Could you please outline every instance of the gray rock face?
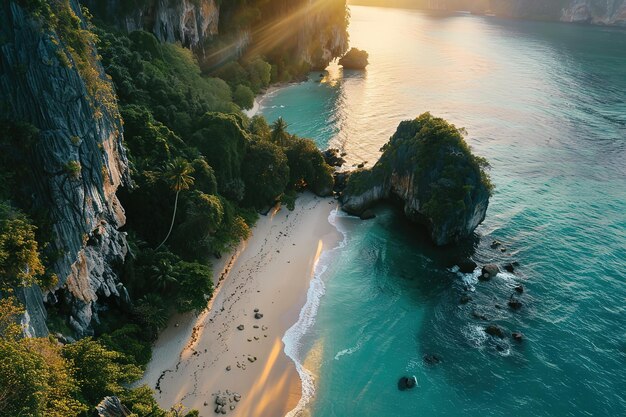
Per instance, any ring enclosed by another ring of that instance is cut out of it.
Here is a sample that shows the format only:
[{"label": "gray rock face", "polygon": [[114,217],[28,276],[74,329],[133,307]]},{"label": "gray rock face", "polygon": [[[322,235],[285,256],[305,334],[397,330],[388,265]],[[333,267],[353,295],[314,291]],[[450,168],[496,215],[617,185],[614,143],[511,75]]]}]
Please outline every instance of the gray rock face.
[{"label": "gray rock face", "polygon": [[[8,1],[0,9],[0,37],[3,41],[0,51],[0,98],[12,118],[28,122],[40,129],[38,141],[29,157],[34,187],[33,200],[36,206],[47,210],[53,231],[52,250],[60,254],[52,266],[60,281],[54,291],[65,297],[72,309],[71,323],[79,336],[89,334],[90,323],[97,314],[99,297],[127,297],[126,291],[119,282],[114,266],[122,263],[127,252],[126,235],[118,230],[125,222],[125,214],[116,196],[117,187],[128,181],[128,162],[122,143],[122,126],[115,102],[105,107],[90,98],[87,86],[74,65],[67,67],[58,59],[64,53],[62,42],[56,33],[43,28],[39,22],[32,19],[16,1]],[[36,287],[25,291],[30,322],[40,323],[29,330],[34,336],[45,335],[45,309],[30,307],[40,305],[42,297],[56,298],[52,293],[44,294]],[[68,163],[79,164],[80,172],[76,175],[67,171]],[[71,0],[70,4],[78,16],[82,17],[77,0]],[[101,78],[106,81],[103,69],[97,65]]]},{"label": "gray rock face", "polygon": [[96,412],[98,413],[98,417],[127,417],[131,415],[130,411],[123,405],[118,397],[114,396],[106,397],[96,406]]},{"label": "gray rock face", "polygon": [[214,0],[153,0],[145,2],[141,5],[129,5],[129,0],[83,0],[82,2],[96,15],[128,32],[139,30],[151,31],[161,42],[179,42],[183,45],[192,48],[202,44],[205,40],[211,38],[218,33],[219,13],[219,3]]}]

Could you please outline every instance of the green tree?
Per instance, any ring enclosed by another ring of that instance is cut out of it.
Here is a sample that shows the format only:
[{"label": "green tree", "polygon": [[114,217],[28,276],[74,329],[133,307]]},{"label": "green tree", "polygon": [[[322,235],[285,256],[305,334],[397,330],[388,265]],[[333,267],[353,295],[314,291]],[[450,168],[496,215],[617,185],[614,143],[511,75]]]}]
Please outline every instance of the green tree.
[{"label": "green tree", "polygon": [[194,183],[194,178],[190,175],[194,172],[193,168],[189,162],[182,158],[176,158],[173,162],[169,163],[165,171],[164,175],[172,190],[176,193],[175,197],[175,201],[171,224],[165,239],[158,245],[156,249],[159,249],[168,239],[172,231],[174,224],[177,210],[179,193],[184,190],[188,190]]},{"label": "green tree", "polygon": [[35,233],[36,228],[24,215],[5,204],[0,204],[0,289],[6,290],[12,287],[23,286],[30,286],[36,282],[36,278],[44,273],[44,268],[41,261]]},{"label": "green tree", "polygon": [[303,189],[307,187],[316,194],[325,196],[331,194],[334,182],[332,168],[326,163],[324,158],[314,142],[308,139],[297,138],[293,137],[285,151],[289,162],[290,174],[290,186],[298,190]]},{"label": "green tree", "polygon": [[156,263],[151,266],[151,280],[155,287],[158,291],[165,294],[170,289],[178,282],[175,274],[174,267],[168,259],[162,258],[156,261]]},{"label": "green tree", "polygon": [[122,354],[105,348],[101,343],[90,338],[85,338],[62,347],[62,356],[74,364],[75,370],[74,374],[80,388],[81,396],[85,403],[93,406],[100,402],[103,397],[110,395],[119,395],[124,392],[124,385],[141,378],[142,372],[138,366],[124,363],[125,359]]},{"label": "green tree", "polygon": [[252,108],[254,104],[254,100],[255,96],[253,91],[247,86],[239,84],[235,89],[233,93],[233,101],[239,106],[243,109],[248,109]]},{"label": "green tree", "polygon": [[271,203],[284,191],[289,179],[289,170],[287,158],[281,148],[270,142],[258,141],[254,141],[249,144],[248,151],[244,159],[242,166],[242,177],[245,184],[245,197],[244,202],[250,206],[257,207],[261,207]]},{"label": "green tree", "polygon": [[[0,339],[0,394],[0,415],[7,416],[40,417],[74,417],[86,411],[87,407],[77,400],[78,384],[73,374],[73,368],[71,362],[62,357],[60,345],[55,341],[45,338],[23,338],[19,339],[13,334],[14,328],[7,333],[8,327],[3,327]],[[0,323],[6,323],[15,320],[16,306],[13,302],[7,310],[6,304],[0,306]]]},{"label": "green tree", "polygon": [[290,136],[287,131],[288,125],[285,120],[281,117],[280,117],[272,124],[271,137],[272,142],[280,146],[287,146]]},{"label": "green tree", "polygon": [[176,307],[179,312],[198,311],[206,308],[207,300],[213,294],[213,283],[211,279],[212,272],[210,267],[194,262],[186,262],[182,261],[176,265],[177,274],[179,278],[179,285],[176,296]]},{"label": "green tree", "polygon": [[259,115],[254,115],[251,120],[249,126],[249,130],[254,136],[254,137],[260,140],[269,140],[271,136],[271,131],[269,126],[266,120],[263,116]]}]

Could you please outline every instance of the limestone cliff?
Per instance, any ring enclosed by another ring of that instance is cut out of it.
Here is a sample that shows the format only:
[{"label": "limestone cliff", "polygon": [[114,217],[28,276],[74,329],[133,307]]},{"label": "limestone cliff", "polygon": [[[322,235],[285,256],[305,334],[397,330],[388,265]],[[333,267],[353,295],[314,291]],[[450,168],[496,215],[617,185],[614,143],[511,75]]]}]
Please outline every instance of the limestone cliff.
[{"label": "limestone cliff", "polygon": [[[276,54],[282,59],[302,61],[314,68],[325,68],[332,59],[342,55],[347,50],[348,40],[346,29],[346,17],[345,0],[313,0],[225,2],[217,0],[146,0],[139,3],[121,0],[80,0],[95,17],[128,32],[140,29],[150,31],[162,42],[178,42],[199,52],[208,67],[214,67],[229,59],[236,59],[246,54],[266,56]],[[216,41],[217,49],[211,49],[211,41]]]},{"label": "limestone cliff", "polygon": [[414,120],[402,122],[384,149],[384,153],[372,169],[357,171],[351,174],[340,199],[344,210],[358,216],[381,199],[400,200],[407,218],[426,227],[434,243],[440,245],[455,242],[470,235],[485,218],[491,189],[491,184],[484,170],[487,166],[486,160],[472,155],[462,136],[462,131],[444,121],[426,113]]},{"label": "limestone cliff", "polygon": [[218,33],[219,11],[219,1],[213,0],[151,0],[140,2],[132,2],[128,0],[81,0],[94,15],[128,32],[139,30],[146,30],[152,32],[161,42],[179,42],[184,46],[193,48],[204,43],[206,39],[210,39]]},{"label": "limestone cliff", "polygon": [[[71,308],[70,323],[79,335],[89,334],[91,321],[97,317],[99,299],[107,297],[127,298],[126,290],[118,281],[115,268],[124,261],[127,250],[125,235],[118,230],[125,222],[124,211],[115,195],[118,187],[128,180],[128,163],[122,143],[122,125],[113,96],[106,104],[98,91],[112,91],[110,84],[96,58],[96,52],[91,44],[86,43],[85,62],[79,62],[68,50],[63,38],[45,18],[35,18],[16,1],[5,1],[0,10],[0,96],[5,115],[14,120],[26,121],[39,129],[39,136],[28,156],[34,206],[46,211],[53,235],[50,251],[58,254],[50,267],[59,279],[57,287],[44,294],[36,287],[26,289],[21,297],[26,303],[30,335],[43,336],[46,330],[42,298],[54,303],[60,296]],[[77,0],[71,0],[67,15],[86,28]]]},{"label": "limestone cliff", "polygon": [[477,13],[488,13],[503,17],[561,21],[568,22],[626,26],[626,0],[383,0],[352,0],[353,4],[381,5],[393,7],[411,7],[435,10],[458,11],[462,10]]}]

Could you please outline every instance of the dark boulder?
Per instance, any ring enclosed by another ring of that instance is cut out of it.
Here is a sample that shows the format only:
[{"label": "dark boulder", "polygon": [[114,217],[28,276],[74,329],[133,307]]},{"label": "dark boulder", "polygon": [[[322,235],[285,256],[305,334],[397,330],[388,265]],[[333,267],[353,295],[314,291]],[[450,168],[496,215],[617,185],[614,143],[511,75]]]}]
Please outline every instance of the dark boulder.
[{"label": "dark boulder", "polygon": [[483,314],[478,311],[474,310],[473,312],[472,310],[472,316],[476,319],[487,321],[489,320],[487,316]]},{"label": "dark boulder", "polygon": [[514,287],[514,288],[517,293],[522,294],[524,292],[524,288],[521,284]]},{"label": "dark boulder", "polygon": [[500,338],[504,338],[505,336],[504,330],[500,327],[496,325],[490,325],[485,328],[485,333],[486,333],[491,336]]},{"label": "dark boulder", "polygon": [[513,332],[512,335],[513,340],[517,341],[518,342],[522,342],[523,340],[523,334],[520,332]]},{"label": "dark boulder", "polygon": [[457,264],[461,273],[473,273],[477,266],[476,262],[470,259],[462,259],[457,262]]},{"label": "dark boulder", "polygon": [[466,304],[472,301],[472,297],[466,294],[462,295],[459,301],[460,304]]},{"label": "dark boulder", "polygon": [[337,62],[346,69],[350,69],[361,70],[366,68],[369,63],[368,59],[369,55],[366,51],[355,48],[352,48]]},{"label": "dark boulder", "polygon": [[513,264],[512,263],[508,263],[503,266],[506,271],[510,273],[513,273],[515,270],[515,268]]},{"label": "dark boulder", "polygon": [[417,385],[415,377],[410,377],[404,376],[399,379],[398,384],[398,388],[401,392],[402,391],[408,390],[413,388]]},{"label": "dark boulder", "polygon": [[348,180],[350,176],[350,172],[338,172],[334,174],[334,186],[333,190],[338,193],[342,192],[342,191],[346,188]]},{"label": "dark boulder", "polygon": [[517,299],[512,295],[508,303],[509,307],[514,310],[518,310],[522,308],[523,304],[522,302]]},{"label": "dark boulder", "polygon": [[500,241],[495,240],[491,243],[490,247],[493,249],[495,249],[501,246],[502,245]]},{"label": "dark boulder", "polygon": [[484,280],[489,280],[497,275],[500,271],[498,266],[494,264],[488,264],[482,267],[481,276],[479,279]]},{"label": "dark boulder", "polygon": [[263,314],[261,313],[257,313],[259,312],[255,313],[254,317],[255,319],[259,319],[263,318]]},{"label": "dark boulder", "polygon": [[346,163],[345,159],[341,157],[338,149],[334,148],[330,148],[322,153],[325,160],[327,164],[333,167],[340,167]]}]

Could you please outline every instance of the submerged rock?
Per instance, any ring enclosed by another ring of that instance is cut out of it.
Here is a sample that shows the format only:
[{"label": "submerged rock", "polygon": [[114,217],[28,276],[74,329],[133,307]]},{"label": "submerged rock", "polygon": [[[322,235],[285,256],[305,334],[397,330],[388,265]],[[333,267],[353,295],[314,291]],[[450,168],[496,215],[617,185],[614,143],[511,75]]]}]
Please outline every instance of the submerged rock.
[{"label": "submerged rock", "polygon": [[376,215],[372,210],[366,210],[360,215],[360,219],[363,220],[375,219]]},{"label": "submerged rock", "polygon": [[378,162],[370,169],[361,169],[351,173],[340,199],[343,210],[351,214],[359,215],[379,201],[389,199],[401,202],[407,218],[426,227],[434,243],[440,245],[456,242],[472,234],[475,228],[484,220],[492,187],[485,170],[488,165],[485,160],[472,154],[463,137],[463,131],[441,119],[426,113],[413,120],[402,122],[383,149],[383,154]]},{"label": "submerged rock", "polygon": [[414,388],[417,384],[416,380],[414,376],[410,377],[404,376],[399,379],[398,384],[398,389],[402,391],[403,391]]},{"label": "submerged rock", "polygon": [[512,295],[509,300],[508,304],[510,308],[514,310],[518,310],[522,308],[523,304],[522,302],[517,299]]},{"label": "submerged rock", "polygon": [[462,295],[459,301],[460,304],[466,304],[472,301],[472,297],[466,294]]},{"label": "submerged rock", "polygon": [[438,355],[434,354],[427,354],[425,355],[424,355],[423,359],[425,363],[431,365],[435,365],[441,363],[442,360],[441,359]]},{"label": "submerged rock", "polygon": [[513,332],[512,335],[513,340],[519,342],[523,341],[523,334],[520,332]]},{"label": "submerged rock", "polygon": [[504,330],[500,327],[496,325],[490,325],[485,328],[485,333],[486,333],[491,336],[500,338],[504,338],[505,336]]}]

